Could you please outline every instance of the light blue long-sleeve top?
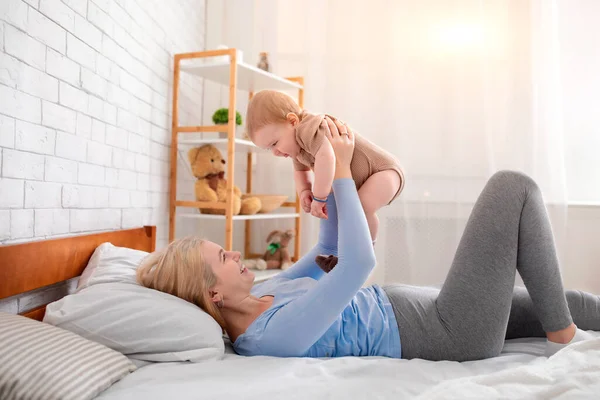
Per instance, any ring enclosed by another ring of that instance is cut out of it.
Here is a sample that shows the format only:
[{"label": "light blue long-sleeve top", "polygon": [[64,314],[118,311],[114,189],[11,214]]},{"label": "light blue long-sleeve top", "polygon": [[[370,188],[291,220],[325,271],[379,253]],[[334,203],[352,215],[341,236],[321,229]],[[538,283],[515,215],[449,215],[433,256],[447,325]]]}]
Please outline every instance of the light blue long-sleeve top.
[{"label": "light blue long-sleeve top", "polygon": [[[272,306],[260,315],[233,344],[234,350],[241,355],[262,355],[286,357],[386,356],[396,358],[401,358],[400,334],[391,304],[385,292],[377,285],[361,288],[375,265],[375,256],[365,215],[353,180],[349,178],[335,179],[332,186],[333,192],[327,199],[328,220],[321,220],[318,244],[290,268],[266,282],[254,287],[250,293],[257,297],[274,295]],[[338,262],[335,268],[326,275],[313,260],[317,254],[338,254]]]}]

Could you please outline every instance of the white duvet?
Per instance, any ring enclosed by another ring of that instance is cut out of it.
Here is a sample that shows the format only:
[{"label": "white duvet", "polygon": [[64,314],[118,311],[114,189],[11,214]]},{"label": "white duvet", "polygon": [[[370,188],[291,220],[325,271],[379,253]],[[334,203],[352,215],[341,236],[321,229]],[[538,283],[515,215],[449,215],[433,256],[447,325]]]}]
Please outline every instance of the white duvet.
[{"label": "white duvet", "polygon": [[145,366],[114,385],[99,396],[98,400],[149,399],[211,399],[215,400],[236,399],[371,399],[381,398],[400,399],[410,398],[429,399],[600,399],[600,334],[596,332],[597,339],[572,345],[562,350],[549,359],[543,357],[544,343],[543,339],[524,339],[508,341],[501,356],[491,359],[465,363],[416,360],[398,360],[374,357],[365,358],[309,359],[288,359],[268,357],[241,357],[229,352],[222,360],[197,364],[165,363]]}]

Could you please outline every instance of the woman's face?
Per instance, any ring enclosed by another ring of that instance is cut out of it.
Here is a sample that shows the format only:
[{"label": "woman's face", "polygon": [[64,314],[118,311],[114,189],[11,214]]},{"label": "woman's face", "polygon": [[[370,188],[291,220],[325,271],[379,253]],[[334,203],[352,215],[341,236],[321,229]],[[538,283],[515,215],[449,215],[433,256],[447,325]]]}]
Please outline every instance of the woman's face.
[{"label": "woman's face", "polygon": [[212,299],[217,302],[222,298],[227,304],[235,303],[242,300],[249,295],[251,289],[254,283],[254,273],[250,270],[245,268],[241,262],[241,254],[236,251],[224,251],[222,247],[213,242],[205,241],[202,245],[203,257],[205,261],[212,269],[213,273],[217,276],[217,282],[211,290],[217,293],[217,298]]},{"label": "woman's face", "polygon": [[259,147],[271,151],[276,157],[289,157],[296,158],[299,151],[299,147],[296,141],[294,125],[289,122],[284,123],[270,124],[262,127],[257,130],[255,134],[255,144]]}]

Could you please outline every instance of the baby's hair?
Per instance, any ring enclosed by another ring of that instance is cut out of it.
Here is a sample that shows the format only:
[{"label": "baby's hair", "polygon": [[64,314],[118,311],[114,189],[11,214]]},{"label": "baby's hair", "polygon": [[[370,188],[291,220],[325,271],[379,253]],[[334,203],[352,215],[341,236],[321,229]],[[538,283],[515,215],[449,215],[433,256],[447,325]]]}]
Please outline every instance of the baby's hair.
[{"label": "baby's hair", "polygon": [[301,120],[303,111],[292,97],[285,93],[273,90],[263,90],[256,93],[249,102],[246,115],[247,125],[247,133],[251,140],[254,140],[254,135],[257,130],[267,125],[274,123],[286,123],[288,113],[295,113]]}]

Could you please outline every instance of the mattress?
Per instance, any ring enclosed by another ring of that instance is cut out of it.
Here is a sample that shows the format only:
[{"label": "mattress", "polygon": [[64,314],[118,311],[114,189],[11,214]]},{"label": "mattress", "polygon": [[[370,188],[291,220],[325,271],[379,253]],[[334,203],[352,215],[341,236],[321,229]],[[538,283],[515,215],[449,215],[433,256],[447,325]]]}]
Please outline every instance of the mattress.
[{"label": "mattress", "polygon": [[491,399],[510,398],[545,399],[600,398],[600,333],[595,333],[597,339],[571,345],[549,358],[543,357],[544,339],[530,338],[507,341],[500,356],[486,360],[467,362],[434,362],[422,360],[400,360],[378,357],[347,357],[328,359],[253,357],[237,356],[229,346],[223,359],[204,363],[162,363],[143,366],[99,395],[98,400],[151,399],[271,399],[275,398],[296,399],[367,399],[381,398],[402,399],[411,398],[434,399]]}]

